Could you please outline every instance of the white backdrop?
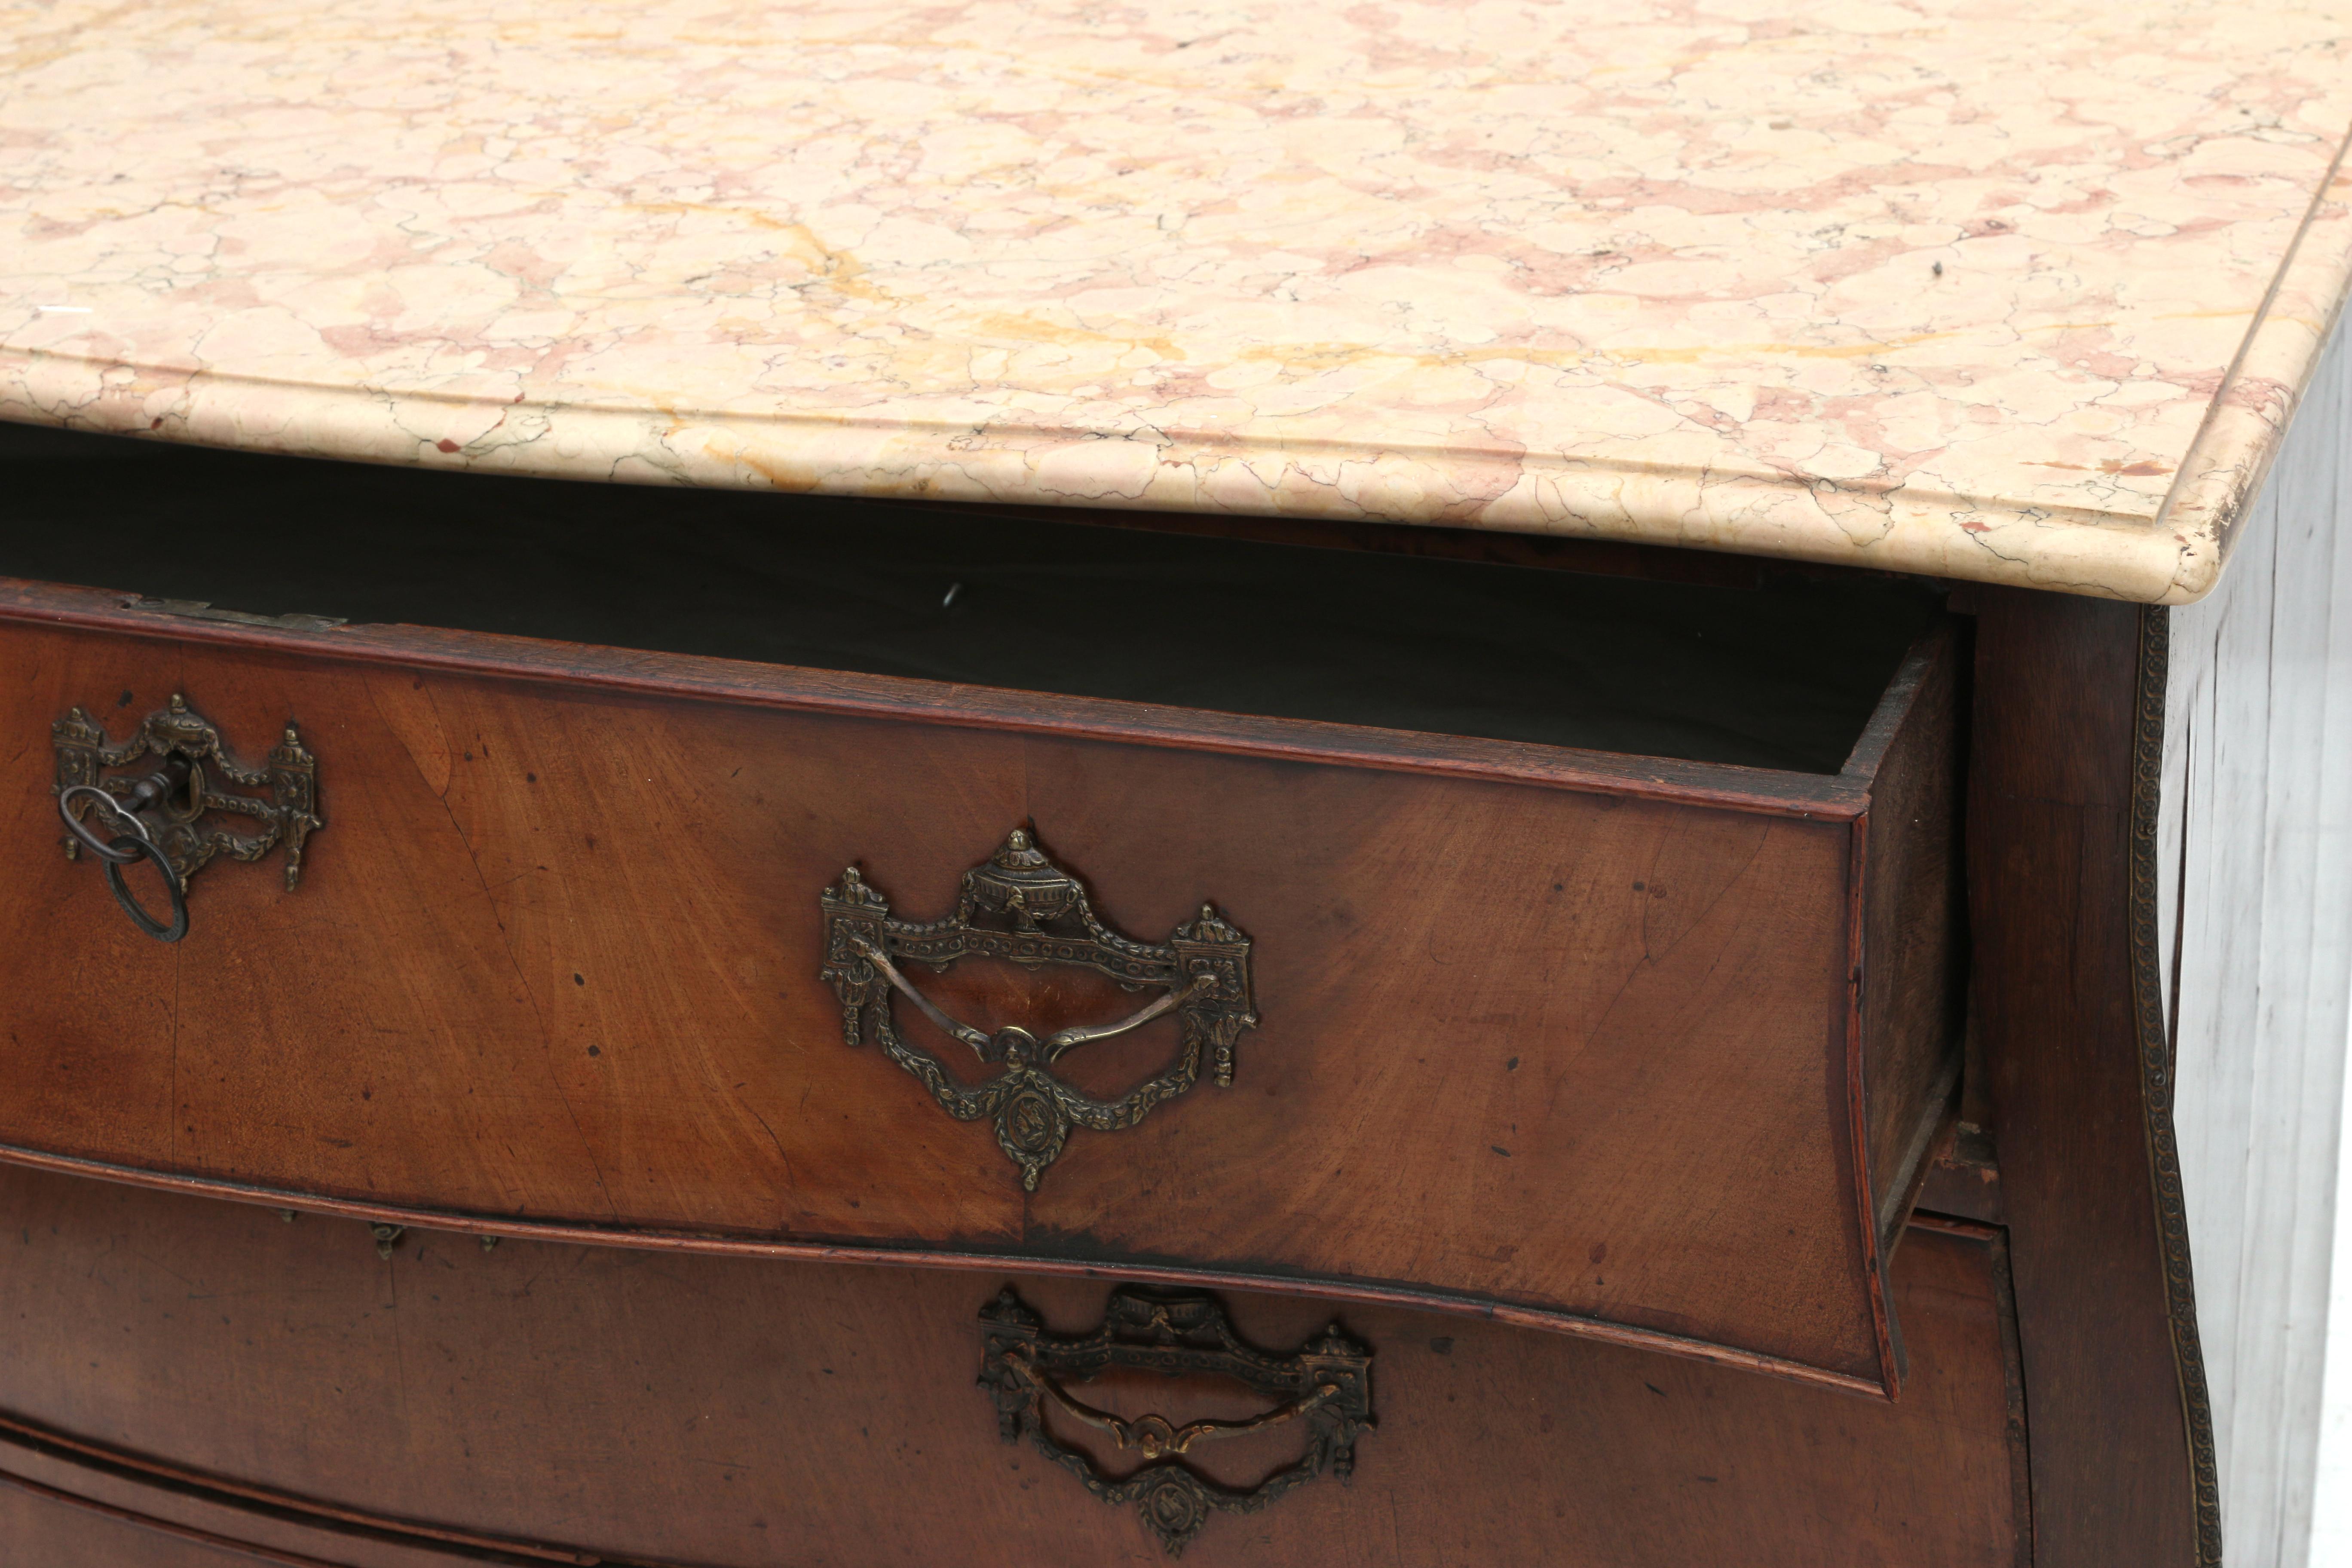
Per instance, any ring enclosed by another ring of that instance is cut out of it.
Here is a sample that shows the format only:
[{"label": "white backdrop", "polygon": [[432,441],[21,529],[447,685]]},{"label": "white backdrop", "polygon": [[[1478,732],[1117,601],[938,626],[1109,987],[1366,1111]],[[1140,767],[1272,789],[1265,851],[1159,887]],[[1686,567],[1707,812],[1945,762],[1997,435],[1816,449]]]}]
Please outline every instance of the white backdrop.
[{"label": "white backdrop", "polygon": [[[2340,1162],[2335,1219],[2333,1285],[2325,1384],[2326,1390],[2316,1466],[2316,1502],[2310,1568],[2352,1568],[2352,1138],[2340,1138]],[[2352,1126],[2352,1073],[2347,1073],[2344,1111],[2337,1127]],[[2352,883],[2352,866],[2337,868],[2336,874]]]},{"label": "white backdrop", "polygon": [[2160,837],[2162,942],[2176,978],[2168,1010],[2177,1046],[2175,1114],[2221,1478],[2224,1559],[2231,1568],[2352,1568],[2352,1194],[2344,1194],[2347,1039],[2352,1037],[2352,358],[2338,330],[2325,354],[2264,489],[2242,522],[2223,582],[2208,599],[2173,612]]}]

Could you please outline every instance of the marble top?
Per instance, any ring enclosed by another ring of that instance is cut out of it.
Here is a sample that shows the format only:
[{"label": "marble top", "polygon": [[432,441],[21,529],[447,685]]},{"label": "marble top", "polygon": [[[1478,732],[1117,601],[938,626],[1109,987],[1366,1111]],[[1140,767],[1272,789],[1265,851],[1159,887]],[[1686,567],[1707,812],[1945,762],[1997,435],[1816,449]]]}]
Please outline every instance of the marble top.
[{"label": "marble top", "polygon": [[298,453],[541,475],[962,500],[1369,518],[1662,542],[2178,603],[2210,589],[2346,289],[2352,224],[2339,154],[2352,120],[2352,0],[1175,0],[1151,6],[1085,0],[0,0],[0,417]]}]

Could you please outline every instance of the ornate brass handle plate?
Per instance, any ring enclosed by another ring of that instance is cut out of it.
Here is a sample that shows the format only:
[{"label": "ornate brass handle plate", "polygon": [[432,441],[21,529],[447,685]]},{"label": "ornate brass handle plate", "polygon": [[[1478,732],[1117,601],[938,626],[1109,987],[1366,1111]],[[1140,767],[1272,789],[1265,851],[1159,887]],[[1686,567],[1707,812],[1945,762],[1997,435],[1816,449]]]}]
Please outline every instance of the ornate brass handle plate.
[{"label": "ornate brass handle plate", "polygon": [[[1041,1320],[1008,1286],[982,1313],[984,1351],[980,1383],[997,1408],[1001,1436],[1012,1442],[1026,1435],[1042,1454],[1074,1473],[1093,1495],[1113,1505],[1132,1502],[1170,1556],[1180,1555],[1213,1510],[1253,1513],[1329,1468],[1344,1484],[1352,1474],[1355,1440],[1375,1425],[1370,1405],[1369,1350],[1332,1325],[1291,1356],[1268,1355],[1240,1342],[1217,1300],[1203,1293],[1160,1293],[1124,1286],[1110,1294],[1102,1325],[1089,1335],[1058,1336],[1045,1332]],[[1076,1400],[1062,1383],[1093,1377],[1114,1366],[1226,1376],[1283,1404],[1250,1421],[1198,1421],[1178,1427],[1156,1414],[1126,1420]],[[1180,1461],[1198,1443],[1255,1432],[1294,1421],[1304,1422],[1307,1435],[1304,1457],[1244,1491],[1208,1480]],[[1046,1423],[1046,1408],[1109,1435],[1119,1450],[1139,1453],[1145,1463],[1121,1479],[1106,1478],[1086,1452],[1056,1439]]]},{"label": "ornate brass handle plate", "polygon": [[[316,814],[316,762],[290,721],[260,769],[246,769],[231,759],[218,730],[174,694],[166,709],[148,714],[129,740],[110,745],[101,727],[79,706],[52,725],[58,807],[68,834],[63,847],[70,859],[86,848],[101,862],[117,901],[142,931],[162,941],[178,941],[187,931],[186,891],[190,878],[217,856],[251,863],[283,846],[285,884],[289,892],[299,884],[306,837],[324,825]],[[172,909],[169,921],[159,920],[141,907],[123,881],[122,868],[144,858],[162,873]],[[207,820],[215,814],[243,816],[263,824],[259,833],[237,834]],[[261,796],[232,793],[224,783],[265,792]],[[134,773],[106,773],[144,762],[149,765]]]},{"label": "ornate brass handle plate", "polygon": [[[889,1058],[924,1084],[938,1103],[958,1121],[993,1116],[998,1144],[1021,1171],[1024,1188],[1034,1191],[1043,1171],[1059,1156],[1073,1125],[1105,1131],[1134,1126],[1158,1105],[1192,1089],[1206,1055],[1220,1088],[1233,1084],[1235,1040],[1256,1021],[1251,981],[1251,941],[1207,905],[1163,945],[1137,942],[1108,929],[1094,915],[1081,883],[1049,861],[1024,830],[1015,829],[989,861],[965,873],[955,914],[920,923],[900,920],[853,866],[822,897],[824,963],[821,973],[840,997],[846,1042],[856,1047],[869,1034]],[[912,960],[941,971],[966,955],[997,957],[1033,967],[1054,963],[1092,967],[1131,989],[1160,988],[1164,994],[1131,1016],[1112,1025],[1064,1029],[1043,1039],[1017,1026],[989,1034],[952,1019],[908,980],[898,965]],[[1174,1065],[1115,1101],[1092,1099],[1052,1076],[1050,1066],[1072,1047],[1123,1033],[1171,1011],[1178,1016],[1182,1048]],[[905,1040],[892,1025],[892,991],[905,994],[934,1025],[1003,1071],[987,1083],[967,1089],[932,1054]]]}]

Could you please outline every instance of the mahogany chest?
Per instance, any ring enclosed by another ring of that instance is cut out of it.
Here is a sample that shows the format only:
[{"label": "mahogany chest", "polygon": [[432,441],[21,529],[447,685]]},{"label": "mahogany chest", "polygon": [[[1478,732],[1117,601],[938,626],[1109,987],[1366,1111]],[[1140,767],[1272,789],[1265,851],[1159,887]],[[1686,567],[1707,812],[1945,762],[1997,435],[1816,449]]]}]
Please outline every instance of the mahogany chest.
[{"label": "mahogany chest", "polygon": [[642,1568],[1255,1563],[1275,1568],[2309,1568],[2352,1468],[2320,1393],[2351,1324],[2338,1224],[2351,997],[2352,605],[2351,2],[1339,0],[1108,6],[1082,0],[0,1],[0,1568],[599,1563]]},{"label": "mahogany chest", "polygon": [[[33,1482],[214,1537],[250,1514],[323,1562],[331,1538],[660,1563],[919,1561],[930,1550],[1340,1562],[1513,1551],[1538,1521],[1612,1540],[1652,1492],[1774,1495],[1801,1473],[1817,1510],[1925,1562],[2013,1562],[2020,1550],[2018,1376],[2000,1233],[1963,1215],[1913,1216],[1961,1096],[1960,735],[1969,631],[1932,584],[1596,551],[1513,552],[1463,534],[1245,539],[951,510],[609,491],[38,437],[13,461],[19,505],[156,515],[89,549],[66,531],[13,535],[0,617],[22,788],[7,805],[9,1016],[0,1142],[16,1164],[134,1184],[11,1178],[28,1344],[0,1395]],[[1746,1534],[1752,1501],[1715,1503],[1641,1548],[1663,1563]],[[268,566],[221,561],[171,496],[237,516]],[[1896,1520],[1839,1501],[1921,1467],[1958,1467]],[[380,1425],[417,1357],[436,1412]],[[1613,1453],[1641,1433],[1641,1466],[1561,1464],[1564,1444]],[[91,1268],[91,1247],[145,1258],[136,1277]],[[199,1380],[158,1398],[151,1354]],[[37,1485],[17,1505],[68,1531]]]}]

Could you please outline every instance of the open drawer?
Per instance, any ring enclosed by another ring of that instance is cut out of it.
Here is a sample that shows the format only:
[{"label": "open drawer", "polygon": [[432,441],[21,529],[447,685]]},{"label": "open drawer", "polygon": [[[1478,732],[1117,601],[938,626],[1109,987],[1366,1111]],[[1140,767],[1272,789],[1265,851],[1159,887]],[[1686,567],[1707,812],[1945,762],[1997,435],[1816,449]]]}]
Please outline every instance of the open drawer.
[{"label": "open drawer", "polygon": [[[133,458],[99,453],[22,461],[0,556],[6,770],[0,777],[0,960],[11,1044],[0,1059],[0,1157],[436,1227],[1247,1285],[1472,1312],[1893,1393],[1900,1361],[1883,1271],[1958,1070],[1954,819],[1958,633],[1926,589],[1878,580],[1673,583],[846,503],[460,478],[185,451]],[[102,847],[148,824],[159,849],[115,875],[168,923],[156,858],[185,868],[186,937],[156,942],[125,919],[90,851],[63,854],[58,791]]]}]

